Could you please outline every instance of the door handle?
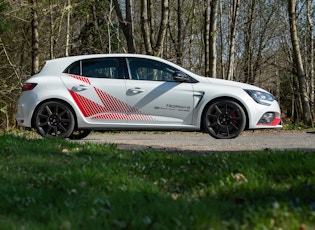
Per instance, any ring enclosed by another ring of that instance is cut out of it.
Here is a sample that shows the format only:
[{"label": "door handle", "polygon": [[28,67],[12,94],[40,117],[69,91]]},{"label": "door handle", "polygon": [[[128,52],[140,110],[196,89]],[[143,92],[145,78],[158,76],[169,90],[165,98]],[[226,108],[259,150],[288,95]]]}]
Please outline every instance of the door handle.
[{"label": "door handle", "polygon": [[128,90],[134,93],[139,93],[144,92],[144,90],[138,87],[133,88],[130,89]]},{"label": "door handle", "polygon": [[84,85],[79,85],[77,86],[73,86],[71,90],[75,92],[78,92],[83,91],[88,89],[88,87]]}]

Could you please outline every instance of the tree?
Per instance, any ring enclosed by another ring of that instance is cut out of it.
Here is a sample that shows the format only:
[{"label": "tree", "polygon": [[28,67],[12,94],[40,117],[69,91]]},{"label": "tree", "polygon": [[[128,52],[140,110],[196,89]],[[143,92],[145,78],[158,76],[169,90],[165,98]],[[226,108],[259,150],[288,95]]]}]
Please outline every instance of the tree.
[{"label": "tree", "polygon": [[70,26],[71,10],[71,0],[68,0],[67,3],[67,8],[66,6],[67,12],[67,21],[66,26],[67,24],[66,29],[66,43],[65,56],[69,56],[70,50],[70,30],[71,24]]},{"label": "tree", "polygon": [[217,55],[216,51],[217,27],[218,5],[218,0],[207,0],[205,3],[205,17],[204,15],[205,21],[204,37],[205,43],[204,41],[205,47],[205,75],[211,77],[216,77],[216,71]]},{"label": "tree", "polygon": [[170,25],[170,20],[168,21],[169,25],[168,24],[170,37],[172,41],[172,42],[174,45],[176,56],[176,60],[177,64],[182,64],[183,52],[183,47],[184,43],[183,38],[183,29],[184,31],[183,24],[183,19],[184,21],[183,12],[183,0],[177,0],[177,9],[174,11],[176,11],[177,25],[176,30],[177,28],[177,33],[174,37],[172,29],[174,26],[172,25]]},{"label": "tree", "polygon": [[131,0],[125,0],[125,13],[126,17],[124,19],[123,15],[120,4],[119,4],[118,0],[113,0],[113,1],[115,8],[116,13],[119,19],[119,23],[120,25],[127,42],[128,52],[131,53],[136,53],[135,41],[134,36],[134,24],[132,14],[133,16],[133,1]]},{"label": "tree", "polygon": [[230,28],[229,35],[229,46],[228,65],[228,74],[227,79],[229,80],[233,80],[234,76],[234,71],[235,51],[235,38],[237,22],[238,15],[239,1],[240,0],[231,0],[232,8],[231,6],[230,19],[230,23],[229,30]]},{"label": "tree", "polygon": [[310,94],[311,102],[310,100],[311,108],[311,112],[312,110],[314,115],[315,105],[314,107],[315,102],[315,98],[314,73],[315,75],[314,66],[314,32],[312,18],[312,0],[307,0],[307,20],[308,44],[309,49],[307,50],[309,51],[307,56],[308,56],[309,69],[308,73],[310,77]]},{"label": "tree", "polygon": [[223,21],[224,17],[223,10],[222,1],[219,0],[219,7],[218,5],[219,11],[219,17],[218,15],[219,21],[219,41],[218,48],[219,46],[220,64],[219,63],[220,76],[224,79],[226,79],[225,70],[225,51],[224,53],[225,47],[225,41],[226,39],[224,37],[224,23]]},{"label": "tree", "polygon": [[[149,0],[141,0],[141,22],[142,34],[144,42],[146,53],[152,55],[161,56],[163,49],[163,44],[166,34],[169,16],[169,0],[161,0],[161,14],[159,28],[156,30],[155,26],[155,22],[154,9],[153,1]],[[157,33],[153,32],[157,31]]]},{"label": "tree", "polygon": [[216,67],[217,61],[216,43],[217,37],[217,26],[218,6],[218,0],[212,0],[210,6],[211,6],[210,23],[210,33],[209,52],[209,64],[210,76],[216,78],[216,71],[217,65]]},{"label": "tree", "polygon": [[39,34],[38,30],[39,22],[37,10],[37,0],[31,0],[30,2],[31,6],[31,10],[32,18],[31,22],[32,36],[32,68],[31,73],[32,75],[38,72],[39,70]]},{"label": "tree", "polygon": [[253,68],[253,52],[252,48],[253,44],[253,34],[252,36],[253,31],[255,14],[256,4],[256,0],[252,0],[254,1],[249,1],[249,6],[245,8],[247,8],[247,18],[245,23],[245,27],[246,27],[244,31],[245,33],[244,40],[245,50],[244,55],[245,63],[244,68],[245,82],[251,83],[252,84],[254,83]]},{"label": "tree", "polygon": [[204,53],[205,59],[204,57],[205,71],[205,76],[210,76],[210,68],[209,61],[210,63],[209,57],[210,57],[209,53],[210,43],[210,23],[211,5],[211,0],[207,0],[204,4],[205,4],[204,9],[205,7],[204,20],[204,51],[205,49]]},{"label": "tree", "polygon": [[295,67],[299,85],[299,94],[301,99],[303,111],[303,119],[306,125],[313,125],[312,118],[312,114],[310,108],[309,95],[308,97],[307,91],[307,87],[306,76],[304,70],[301,53],[299,43],[296,18],[296,0],[289,0],[288,3],[288,10],[290,29],[291,40],[293,51],[293,60]]},{"label": "tree", "polygon": [[[63,56],[96,53],[110,53],[114,52],[145,53],[163,57],[204,75],[239,81],[257,85],[279,96],[283,110],[290,117],[302,117],[309,125],[315,102],[314,84],[314,0],[285,1],[281,0],[270,1],[262,0],[192,0],[176,0],[171,2],[167,0],[62,0],[0,0],[0,82],[6,90],[0,91],[0,108],[7,108],[8,114],[14,111],[15,102],[20,84],[33,73],[37,72],[45,60]],[[299,17],[292,13],[296,19],[288,18],[289,5],[298,7]],[[14,125],[14,112],[9,117],[10,124]],[[0,123],[7,124],[0,111]]]},{"label": "tree", "polygon": [[244,71],[244,79],[239,79],[245,82],[250,84],[254,84],[261,79],[259,79],[260,72],[264,71],[264,67],[270,65],[274,59],[275,53],[270,51],[273,49],[272,44],[276,44],[274,37],[277,36],[279,26],[275,23],[277,19],[275,15],[279,14],[279,9],[275,7],[277,3],[266,4],[260,0],[248,0],[243,2],[243,9],[244,13],[242,13],[241,19],[244,23],[243,27],[244,47],[243,69]]}]

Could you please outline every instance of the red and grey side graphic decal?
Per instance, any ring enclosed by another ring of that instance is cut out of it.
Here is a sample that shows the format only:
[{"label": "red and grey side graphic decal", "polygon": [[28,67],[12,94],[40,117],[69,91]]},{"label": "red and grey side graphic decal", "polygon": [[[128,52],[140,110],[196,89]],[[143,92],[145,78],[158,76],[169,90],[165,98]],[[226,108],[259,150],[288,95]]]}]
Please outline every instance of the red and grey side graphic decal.
[{"label": "red and grey side graphic decal", "polygon": [[[136,109],[124,102],[118,99],[95,87],[94,89],[99,97],[103,104],[101,105],[73,91],[69,89],[69,92],[82,113],[84,117],[88,117],[94,119],[122,120],[129,120],[152,121],[156,120],[151,116],[143,114],[142,112]],[[86,83],[90,84],[89,79],[82,77],[74,75],[69,75],[69,76],[77,79]]]}]

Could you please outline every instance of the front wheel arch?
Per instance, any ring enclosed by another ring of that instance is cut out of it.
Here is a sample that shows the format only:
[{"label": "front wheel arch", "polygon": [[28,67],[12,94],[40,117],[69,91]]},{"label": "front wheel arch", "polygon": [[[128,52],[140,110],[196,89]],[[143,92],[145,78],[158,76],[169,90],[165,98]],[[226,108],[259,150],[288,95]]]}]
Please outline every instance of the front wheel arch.
[{"label": "front wheel arch", "polygon": [[[245,126],[243,130],[248,130],[249,126],[249,119],[248,112],[245,106],[238,100],[234,98],[230,97],[218,97],[220,98],[216,98],[210,101],[204,106],[200,119],[200,129],[205,132],[209,133],[207,130],[206,126],[205,128],[205,124],[204,120],[205,114],[208,110],[210,106],[218,102],[223,101],[231,101],[238,104],[242,109],[244,111],[245,117]],[[212,136],[211,133],[210,135]],[[217,138],[219,137],[214,137]]]}]

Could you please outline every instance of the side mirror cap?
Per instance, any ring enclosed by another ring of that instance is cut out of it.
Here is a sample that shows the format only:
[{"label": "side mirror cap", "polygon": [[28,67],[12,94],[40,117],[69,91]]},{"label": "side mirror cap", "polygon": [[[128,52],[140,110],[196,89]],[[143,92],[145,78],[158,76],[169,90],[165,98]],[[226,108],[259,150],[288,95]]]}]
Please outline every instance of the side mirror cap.
[{"label": "side mirror cap", "polygon": [[178,82],[190,82],[190,79],[185,73],[181,72],[177,72],[179,71],[173,73],[173,79]]}]

